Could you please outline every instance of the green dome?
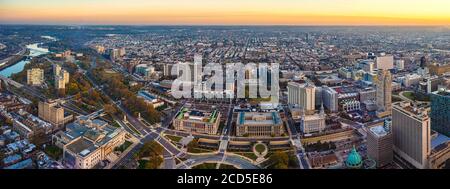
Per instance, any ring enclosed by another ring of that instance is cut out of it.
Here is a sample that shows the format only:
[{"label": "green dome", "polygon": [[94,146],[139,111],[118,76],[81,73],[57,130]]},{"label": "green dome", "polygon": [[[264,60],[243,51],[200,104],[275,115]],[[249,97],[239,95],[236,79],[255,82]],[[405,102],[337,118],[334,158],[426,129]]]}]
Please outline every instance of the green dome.
[{"label": "green dome", "polygon": [[360,168],[362,165],[362,159],[358,152],[357,152],[355,147],[353,147],[353,148],[349,154],[345,162],[346,166],[349,168]]}]

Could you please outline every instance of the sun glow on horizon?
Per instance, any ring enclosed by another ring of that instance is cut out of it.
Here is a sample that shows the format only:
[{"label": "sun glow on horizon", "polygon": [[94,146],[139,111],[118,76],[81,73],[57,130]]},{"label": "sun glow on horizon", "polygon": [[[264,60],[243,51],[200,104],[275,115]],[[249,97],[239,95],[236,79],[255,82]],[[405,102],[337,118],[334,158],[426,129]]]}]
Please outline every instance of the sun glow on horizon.
[{"label": "sun glow on horizon", "polygon": [[450,0],[398,0],[394,1],[386,0],[371,1],[367,0],[189,0],[129,0],[125,1],[113,0],[68,0],[64,1],[52,0],[1,0],[0,5],[0,23],[73,24],[209,24],[218,25],[222,24],[239,25],[350,25],[450,25]]}]

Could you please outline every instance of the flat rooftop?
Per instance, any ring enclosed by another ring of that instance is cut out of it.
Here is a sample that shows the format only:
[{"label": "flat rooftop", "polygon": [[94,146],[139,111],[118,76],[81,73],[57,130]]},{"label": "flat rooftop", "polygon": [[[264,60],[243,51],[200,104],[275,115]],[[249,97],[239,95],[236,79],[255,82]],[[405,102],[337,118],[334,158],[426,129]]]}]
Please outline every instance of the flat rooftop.
[{"label": "flat rooftop", "polygon": [[189,110],[189,109],[185,107],[181,109],[175,117],[177,118],[175,119],[180,119],[189,120],[205,122],[214,123],[218,117],[219,113],[217,110],[214,110],[210,113],[206,111],[198,110]]},{"label": "flat rooftop", "polygon": [[450,90],[440,90],[439,92],[439,90],[432,93],[437,95],[450,97]]},{"label": "flat rooftop", "polygon": [[305,121],[318,120],[324,118],[319,114],[313,114],[311,115],[305,115],[304,118]]},{"label": "flat rooftop", "polygon": [[239,112],[238,124],[243,125],[243,124],[248,125],[259,125],[263,124],[270,125],[277,125],[281,123],[281,119],[279,113],[277,112]]},{"label": "flat rooftop", "polygon": [[379,125],[377,126],[372,127],[369,129],[371,133],[375,134],[377,137],[381,137],[386,136],[389,132],[384,128],[385,127],[381,125],[381,126]]},{"label": "flat rooftop", "polygon": [[447,142],[450,141],[450,138],[440,133],[437,133],[437,136],[432,138],[431,141],[431,148],[434,149],[438,146]]},{"label": "flat rooftop", "polygon": [[156,99],[157,98],[149,93],[150,92],[144,91],[139,91],[138,94],[138,96],[140,96],[146,99],[147,100],[152,101]]},{"label": "flat rooftop", "polygon": [[409,115],[409,116],[414,117],[421,120],[429,118],[428,117],[427,112],[423,107],[417,106],[413,106],[415,105],[409,102],[398,102],[393,104],[393,107],[400,110],[402,112]]},{"label": "flat rooftop", "polygon": [[78,154],[83,157],[87,156],[89,154],[96,149],[94,143],[84,138],[81,138],[68,145],[67,148],[68,149],[72,152]]}]

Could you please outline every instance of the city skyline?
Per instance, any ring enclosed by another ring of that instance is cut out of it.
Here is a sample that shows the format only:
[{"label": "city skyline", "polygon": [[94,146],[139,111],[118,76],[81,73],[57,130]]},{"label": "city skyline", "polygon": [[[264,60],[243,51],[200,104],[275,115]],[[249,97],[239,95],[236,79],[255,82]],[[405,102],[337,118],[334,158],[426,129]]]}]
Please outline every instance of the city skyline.
[{"label": "city skyline", "polygon": [[385,0],[373,2],[366,0],[321,0],[317,1],[305,0],[300,1],[286,0],[279,1],[269,0],[260,1],[252,0],[245,1],[227,0],[210,1],[200,0],[187,2],[179,0],[151,1],[136,0],[124,2],[120,1],[105,1],[101,0],[87,1],[66,1],[62,2],[51,0],[41,1],[37,4],[29,0],[22,0],[14,1],[6,0],[1,2],[0,19],[0,24],[84,24],[88,25],[95,24],[152,25],[450,25],[450,14],[447,9],[450,5],[450,1],[440,0],[423,1],[417,0],[410,1],[402,0],[392,2]]},{"label": "city skyline", "polygon": [[[283,183],[270,170],[281,169],[298,172],[309,169],[338,170],[361,169],[401,170],[412,169],[450,169],[450,21],[450,0],[378,0],[128,0],[65,0],[0,0],[0,169],[149,169],[157,172],[161,169],[208,169],[219,171],[226,169],[244,169],[251,173],[223,174],[221,179],[208,174],[196,175],[202,185],[232,183]],[[178,176],[177,183],[193,183],[189,171]],[[265,169],[267,173],[250,172]]]}]

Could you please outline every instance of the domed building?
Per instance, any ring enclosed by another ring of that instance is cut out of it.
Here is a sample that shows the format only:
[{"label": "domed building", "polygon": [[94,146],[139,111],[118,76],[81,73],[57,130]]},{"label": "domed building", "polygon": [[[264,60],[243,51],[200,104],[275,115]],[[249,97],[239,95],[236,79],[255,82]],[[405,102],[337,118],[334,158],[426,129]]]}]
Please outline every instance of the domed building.
[{"label": "domed building", "polygon": [[360,169],[362,167],[363,163],[362,158],[358,152],[357,152],[355,147],[353,147],[353,148],[349,154],[345,162],[346,167],[352,169]]},{"label": "domed building", "polygon": [[373,169],[376,167],[376,163],[373,159],[367,158],[363,158],[357,151],[354,145],[353,148],[347,157],[347,158],[345,161],[345,168],[348,169]]}]

